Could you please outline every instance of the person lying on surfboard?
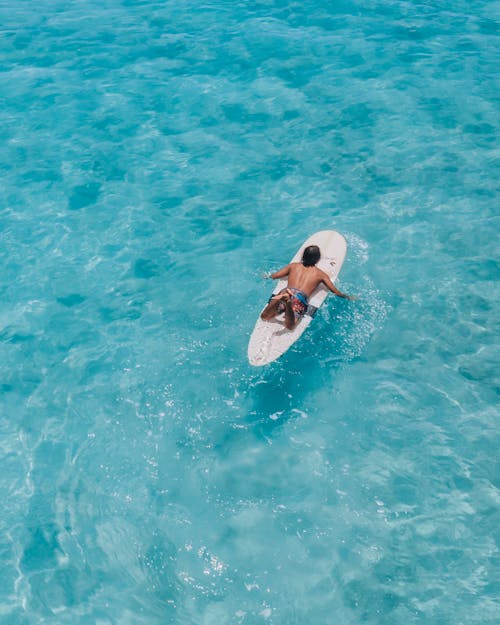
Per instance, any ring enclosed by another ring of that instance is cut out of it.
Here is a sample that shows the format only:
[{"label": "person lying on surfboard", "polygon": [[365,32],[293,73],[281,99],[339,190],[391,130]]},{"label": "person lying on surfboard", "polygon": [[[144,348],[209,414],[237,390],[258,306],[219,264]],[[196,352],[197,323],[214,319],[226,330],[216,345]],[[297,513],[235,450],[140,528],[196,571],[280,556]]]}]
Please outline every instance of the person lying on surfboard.
[{"label": "person lying on surfboard", "polygon": [[326,273],[315,266],[321,258],[320,248],[316,245],[311,245],[305,248],[301,263],[291,263],[269,276],[272,279],[279,279],[288,276],[288,285],[272,298],[261,314],[261,319],[267,321],[281,313],[285,312],[285,327],[292,331],[307,310],[309,297],[321,282],[333,293],[337,296],[351,300],[356,298],[343,293],[336,288]]}]

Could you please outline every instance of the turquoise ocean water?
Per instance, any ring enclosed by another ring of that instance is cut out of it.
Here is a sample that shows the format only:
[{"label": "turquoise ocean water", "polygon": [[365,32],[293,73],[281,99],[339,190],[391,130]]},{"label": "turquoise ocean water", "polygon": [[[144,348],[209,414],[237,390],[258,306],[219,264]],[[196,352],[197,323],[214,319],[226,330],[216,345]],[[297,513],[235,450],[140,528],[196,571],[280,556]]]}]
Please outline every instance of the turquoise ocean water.
[{"label": "turquoise ocean water", "polygon": [[[98,0],[3,1],[0,5],[1,34],[0,95],[0,294],[0,624],[5,625],[380,625],[486,625],[499,621],[498,316],[499,67],[498,2],[325,0],[236,2]],[[361,297],[353,303],[330,297],[302,339],[280,360],[264,369],[251,368],[246,359],[247,340],[271,286],[260,275],[285,264],[307,236],[320,229],[337,229],[350,245],[338,286]]]}]

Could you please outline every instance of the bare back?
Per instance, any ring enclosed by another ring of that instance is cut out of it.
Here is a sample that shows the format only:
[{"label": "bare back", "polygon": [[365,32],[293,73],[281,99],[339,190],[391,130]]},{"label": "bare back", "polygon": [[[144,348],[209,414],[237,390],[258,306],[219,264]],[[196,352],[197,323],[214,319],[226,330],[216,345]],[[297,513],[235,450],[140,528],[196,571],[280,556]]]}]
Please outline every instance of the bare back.
[{"label": "bare back", "polygon": [[288,287],[302,290],[308,298],[321,282],[330,282],[327,274],[315,266],[306,267],[301,263],[291,263],[288,267]]}]

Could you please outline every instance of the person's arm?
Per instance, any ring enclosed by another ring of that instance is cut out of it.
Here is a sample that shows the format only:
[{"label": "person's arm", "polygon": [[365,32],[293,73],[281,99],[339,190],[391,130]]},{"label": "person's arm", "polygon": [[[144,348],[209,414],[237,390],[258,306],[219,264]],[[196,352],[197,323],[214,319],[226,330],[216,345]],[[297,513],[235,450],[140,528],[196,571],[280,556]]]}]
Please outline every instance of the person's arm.
[{"label": "person's arm", "polygon": [[351,296],[341,292],[340,290],[336,288],[330,279],[327,275],[328,274],[324,274],[324,276],[322,280],[326,287],[333,293],[338,296],[352,301],[356,299],[354,296]]},{"label": "person's arm", "polygon": [[277,279],[282,278],[288,275],[290,270],[290,264],[289,264],[278,271],[270,275],[271,280],[272,279]]}]

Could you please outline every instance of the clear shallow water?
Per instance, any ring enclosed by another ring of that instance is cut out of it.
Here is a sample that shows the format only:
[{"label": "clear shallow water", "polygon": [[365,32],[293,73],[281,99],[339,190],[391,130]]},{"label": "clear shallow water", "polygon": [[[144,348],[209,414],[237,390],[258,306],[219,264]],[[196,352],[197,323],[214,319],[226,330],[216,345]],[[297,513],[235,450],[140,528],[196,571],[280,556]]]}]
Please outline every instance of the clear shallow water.
[{"label": "clear shallow water", "polygon": [[[1,202],[0,351],[1,372],[0,456],[0,622],[8,624],[321,624],[492,624],[498,616],[498,282],[498,4],[489,2],[300,2],[229,3],[83,1],[1,4],[2,42],[0,129]],[[305,237],[325,227],[344,232],[350,245],[339,286],[361,296],[354,304],[330,298],[305,336],[278,362],[263,370],[248,366],[246,343],[269,286],[259,274],[285,264]]]}]

